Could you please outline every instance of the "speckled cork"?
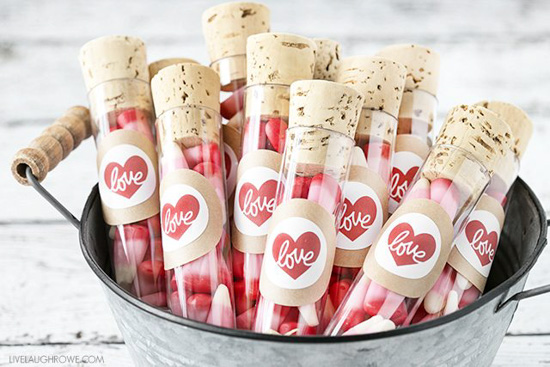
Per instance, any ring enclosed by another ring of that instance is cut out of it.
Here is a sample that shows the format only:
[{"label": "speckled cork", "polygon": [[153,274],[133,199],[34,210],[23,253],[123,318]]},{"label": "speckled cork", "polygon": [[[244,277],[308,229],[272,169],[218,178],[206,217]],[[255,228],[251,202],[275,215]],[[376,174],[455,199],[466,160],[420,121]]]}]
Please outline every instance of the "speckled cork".
[{"label": "speckled cork", "polygon": [[231,2],[218,5],[210,8],[205,11],[202,16],[202,27],[209,53],[211,62],[227,57],[246,54],[246,43],[249,36],[259,33],[269,32],[270,26],[270,12],[268,8],[261,4],[249,2]]},{"label": "speckled cork", "polygon": [[315,42],[310,39],[296,35],[280,33],[265,33],[253,35],[249,37],[247,43],[247,85],[262,84],[280,84],[289,85],[298,80],[307,79],[312,79],[314,75],[316,46]]},{"label": "speckled cork", "polygon": [[148,67],[150,79],[151,79],[162,69],[168,66],[176,64],[185,63],[190,63],[199,64],[196,60],[188,58],[165,58],[167,59],[163,59],[150,63]]},{"label": "speckled cork", "polygon": [[523,156],[533,132],[533,123],[526,113],[518,107],[509,103],[498,101],[482,101],[475,104],[485,107],[495,113],[509,125],[513,136],[513,149],[516,155],[520,158]]},{"label": "speckled cork", "polygon": [[342,60],[336,81],[352,87],[358,90],[364,97],[364,107],[366,108],[383,111],[397,118],[399,112],[407,74],[407,69],[401,64],[395,61],[389,59],[378,57],[373,57],[359,56],[357,57],[352,57]]},{"label": "speckled cork", "polygon": [[138,38],[126,36],[107,36],[95,39],[87,43],[81,48],[79,58],[87,90],[89,91],[96,86],[106,81],[117,79],[138,79],[149,83],[149,76],[146,55],[146,48],[144,42]]},{"label": "speckled cork", "polygon": [[436,144],[449,144],[460,147],[466,150],[485,166],[488,170],[492,171],[498,160],[505,155],[512,145],[512,135],[509,126],[496,114],[485,108],[478,106],[461,105],[453,108],[449,113],[443,126],[436,140]]},{"label": "speckled cork", "polygon": [[316,38],[312,40],[316,43],[317,48],[314,74],[313,78],[316,79],[331,81],[336,81],[336,77],[340,66],[340,44],[336,41],[329,39],[324,39]]},{"label": "speckled cork", "polygon": [[169,66],[159,71],[157,75],[152,79],[151,83],[154,102],[157,116],[172,108],[192,105],[206,107],[218,112],[220,111],[220,82],[218,74],[210,68],[202,65],[188,64],[178,64]]},{"label": "speckled cork", "polygon": [[399,44],[389,46],[379,51],[376,55],[393,60],[402,64],[407,68],[407,75],[405,89],[418,89],[426,91],[436,96],[438,87],[440,70],[440,57],[438,53],[429,48],[413,44]]},{"label": "speckled cork", "polygon": [[[423,170],[423,175],[431,180],[442,177],[447,178],[464,187],[470,192],[478,190],[484,176],[491,175],[496,170],[512,147],[511,132],[507,124],[494,113],[480,106],[461,105],[453,108],[449,113],[433,148],[426,161]],[[458,153],[453,147],[461,148],[464,153]]]},{"label": "speckled cork", "polygon": [[358,119],[363,105],[363,98],[362,94],[353,88],[339,83],[327,81],[315,80],[300,80],[292,84],[290,90],[289,127],[300,126],[304,126],[319,127],[338,132],[354,138],[357,126]]}]

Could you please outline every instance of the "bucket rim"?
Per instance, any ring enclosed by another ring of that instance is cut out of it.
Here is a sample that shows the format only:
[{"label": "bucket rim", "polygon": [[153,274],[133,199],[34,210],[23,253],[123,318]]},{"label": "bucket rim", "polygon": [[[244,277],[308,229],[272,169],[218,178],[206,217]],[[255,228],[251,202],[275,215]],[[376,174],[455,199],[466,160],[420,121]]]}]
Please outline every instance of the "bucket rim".
[{"label": "bucket rim", "polygon": [[422,323],[379,333],[345,336],[291,336],[264,334],[246,330],[224,328],[180,317],[140,301],[118,285],[94,260],[84,242],[83,234],[88,230],[88,217],[92,206],[99,196],[98,185],[94,186],[87,200],[82,213],[79,234],[80,247],[86,261],[95,274],[110,291],[129,304],[151,315],[172,323],[201,331],[243,339],[250,339],[268,342],[288,343],[321,344],[344,343],[357,342],[401,336],[435,328],[454,321],[482,307],[498,297],[503,295],[525,275],[532,269],[546,244],[547,229],[546,214],[539,200],[529,186],[519,177],[515,184],[520,185],[527,191],[530,199],[534,204],[539,217],[541,229],[537,242],[533,251],[520,269],[507,279],[496,287],[471,304],[448,315]]}]

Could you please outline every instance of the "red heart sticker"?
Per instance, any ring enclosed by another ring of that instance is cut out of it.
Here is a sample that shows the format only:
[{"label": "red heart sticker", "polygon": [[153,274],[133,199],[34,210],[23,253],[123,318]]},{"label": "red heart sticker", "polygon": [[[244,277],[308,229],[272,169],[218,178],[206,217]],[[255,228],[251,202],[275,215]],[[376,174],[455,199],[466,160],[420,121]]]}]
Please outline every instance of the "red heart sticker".
[{"label": "red heart sticker", "polygon": [[310,268],[315,262],[319,256],[321,247],[320,240],[316,234],[312,232],[303,233],[295,242],[287,233],[282,233],[277,236],[274,241],[272,250],[272,254],[278,266],[294,279],[296,280]]},{"label": "red heart sticker", "polygon": [[275,197],[277,186],[277,180],[269,180],[264,182],[258,190],[255,186],[248,182],[242,185],[239,194],[239,205],[242,212],[247,218],[259,227],[265,223],[272,215],[275,209]]},{"label": "red heart sticker", "polygon": [[406,193],[411,183],[419,169],[419,167],[413,167],[409,169],[405,174],[398,167],[393,167],[391,179],[390,184],[390,197],[399,204]]},{"label": "red heart sticker", "polygon": [[104,180],[106,185],[111,191],[128,199],[132,197],[138,189],[142,186],[146,179],[148,174],[148,168],[144,159],[136,155],[134,155],[125,162],[123,166],[115,162],[112,162],[107,165],[104,174]]},{"label": "red heart sticker", "polygon": [[490,264],[494,258],[498,244],[498,235],[496,231],[492,231],[488,233],[486,228],[483,223],[477,220],[473,220],[466,225],[465,232],[466,236],[472,248],[483,266]]},{"label": "red heart sticker", "polygon": [[363,196],[352,204],[348,198],[345,199],[343,204],[339,230],[342,234],[346,236],[350,241],[354,241],[366,232],[374,222],[376,218],[377,212],[376,204],[372,198],[368,196]]},{"label": "red heart sticker", "polygon": [[392,229],[388,238],[388,248],[397,266],[419,264],[427,261],[434,255],[436,248],[435,238],[431,235],[426,233],[415,235],[412,227],[407,223],[400,223]]},{"label": "red heart sticker", "polygon": [[162,210],[163,228],[163,232],[176,240],[179,240],[195,221],[199,213],[200,207],[200,203],[193,195],[187,194],[179,199],[175,207],[168,203],[163,206]]}]

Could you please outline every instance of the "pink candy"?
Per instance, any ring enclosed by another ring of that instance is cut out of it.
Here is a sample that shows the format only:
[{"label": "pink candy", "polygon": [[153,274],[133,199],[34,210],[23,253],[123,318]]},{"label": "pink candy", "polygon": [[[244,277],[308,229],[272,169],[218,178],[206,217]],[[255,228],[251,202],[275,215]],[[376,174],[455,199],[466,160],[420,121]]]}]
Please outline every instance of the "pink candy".
[{"label": "pink candy", "polygon": [[454,184],[449,179],[439,178],[432,181],[430,187],[430,195],[432,200],[439,203],[448,214],[451,219],[454,218],[458,209],[460,200],[460,194],[458,190]]},{"label": "pink candy", "polygon": [[230,293],[226,285],[220,284],[216,290],[212,299],[210,311],[207,318],[206,322],[210,324],[222,327],[231,328],[235,327],[235,315],[233,309],[231,305],[231,298]]},{"label": "pink candy", "polygon": [[329,213],[334,213],[341,199],[341,190],[339,184],[335,179],[328,175],[320,173],[313,177],[310,185],[307,199],[317,203],[324,207]]}]

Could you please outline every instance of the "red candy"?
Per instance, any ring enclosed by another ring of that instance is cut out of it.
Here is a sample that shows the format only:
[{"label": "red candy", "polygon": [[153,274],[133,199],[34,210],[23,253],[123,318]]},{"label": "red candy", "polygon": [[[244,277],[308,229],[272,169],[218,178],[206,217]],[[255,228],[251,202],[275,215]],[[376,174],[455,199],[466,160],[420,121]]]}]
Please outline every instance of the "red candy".
[{"label": "red candy", "polygon": [[329,175],[320,173],[313,177],[310,185],[307,199],[317,203],[324,207],[329,213],[333,213],[335,210],[341,198],[341,190],[337,181]]},{"label": "red candy", "polygon": [[229,120],[238,112],[243,109],[244,92],[244,88],[238,89],[220,104],[220,113],[225,119]]},{"label": "red candy", "polygon": [[265,128],[265,132],[268,140],[271,145],[276,152],[283,153],[284,149],[285,136],[287,128],[287,124],[283,120],[279,118],[270,118],[267,122]]},{"label": "red candy", "polygon": [[211,162],[202,162],[193,167],[193,170],[208,178],[219,174],[220,172],[220,167]]},{"label": "red candy", "polygon": [[292,198],[300,198],[307,199],[309,191],[310,186],[312,181],[312,177],[300,176],[296,176],[293,183],[292,192]]},{"label": "red candy", "polygon": [[252,329],[254,318],[255,309],[254,308],[250,308],[245,312],[240,314],[236,319],[236,324],[238,329],[247,330],[248,330]]},{"label": "red candy", "polygon": [[205,322],[208,316],[210,309],[212,298],[209,294],[196,293],[187,298],[187,303],[188,317],[191,319],[196,320],[201,322]]},{"label": "red candy", "polygon": [[137,289],[138,295],[142,296],[150,294],[157,293],[159,289],[163,289],[165,273],[163,261],[152,261],[148,260],[144,261],[138,265],[138,278],[137,276],[138,285],[135,284]]},{"label": "red candy", "polygon": [[166,307],[166,293],[164,292],[157,292],[159,293],[155,293],[141,297],[141,300],[146,303],[157,307]]},{"label": "red candy", "polygon": [[142,110],[136,109],[129,109],[120,113],[117,117],[117,124],[122,128],[126,128],[126,125],[133,123],[141,123],[148,127],[149,121],[148,117]]},{"label": "red candy", "polygon": [[337,308],[340,304],[349,290],[351,286],[351,281],[348,279],[343,279],[339,281],[332,284],[329,289],[329,293],[332,304]]},{"label": "red candy", "polygon": [[190,167],[194,167],[200,163],[205,162],[212,162],[216,167],[221,167],[221,157],[219,148],[216,143],[209,143],[205,144],[199,145],[183,150],[183,153],[187,162]]},{"label": "red candy", "polygon": [[295,334],[298,328],[298,323],[294,321],[286,321],[288,322],[283,322],[278,329],[279,333],[284,335],[288,333],[289,333],[289,335]]}]

